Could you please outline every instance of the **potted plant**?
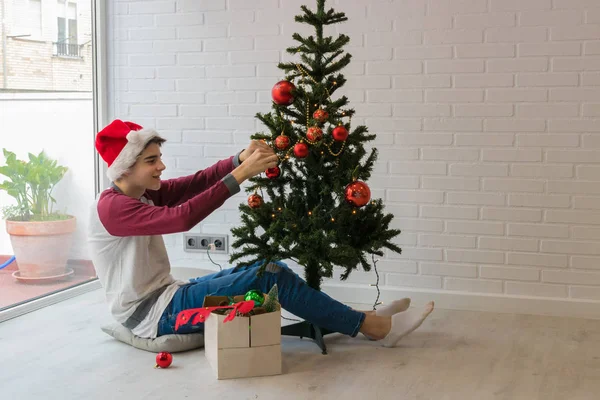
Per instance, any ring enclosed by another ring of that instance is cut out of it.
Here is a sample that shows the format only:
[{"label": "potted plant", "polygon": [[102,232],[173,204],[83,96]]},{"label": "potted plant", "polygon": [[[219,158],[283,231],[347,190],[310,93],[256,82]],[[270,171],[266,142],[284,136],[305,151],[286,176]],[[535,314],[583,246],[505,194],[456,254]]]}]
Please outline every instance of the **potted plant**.
[{"label": "potted plant", "polygon": [[22,279],[62,277],[71,274],[67,269],[67,262],[72,241],[72,235],[76,228],[76,220],[74,216],[53,211],[53,205],[57,202],[52,196],[53,188],[64,176],[68,168],[59,165],[42,151],[37,156],[29,153],[29,161],[19,160],[14,153],[3,149],[7,164],[0,167],[0,173],[9,179],[0,184],[0,189],[16,199],[17,205],[4,207],[2,211],[19,270],[15,272],[15,276]]}]

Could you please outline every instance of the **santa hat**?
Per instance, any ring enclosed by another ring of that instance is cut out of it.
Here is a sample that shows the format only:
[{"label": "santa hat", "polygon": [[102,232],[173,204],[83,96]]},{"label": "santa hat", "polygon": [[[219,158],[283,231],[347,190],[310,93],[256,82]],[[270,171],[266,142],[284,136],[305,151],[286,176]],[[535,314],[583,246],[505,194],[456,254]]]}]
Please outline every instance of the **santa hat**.
[{"label": "santa hat", "polygon": [[156,131],[152,129],[145,129],[141,126],[131,122],[123,121],[117,119],[112,122],[97,134],[95,144],[97,150],[102,158],[108,165],[107,175],[112,182],[118,179],[136,162],[138,156],[144,149],[149,141],[155,138],[162,139]]}]

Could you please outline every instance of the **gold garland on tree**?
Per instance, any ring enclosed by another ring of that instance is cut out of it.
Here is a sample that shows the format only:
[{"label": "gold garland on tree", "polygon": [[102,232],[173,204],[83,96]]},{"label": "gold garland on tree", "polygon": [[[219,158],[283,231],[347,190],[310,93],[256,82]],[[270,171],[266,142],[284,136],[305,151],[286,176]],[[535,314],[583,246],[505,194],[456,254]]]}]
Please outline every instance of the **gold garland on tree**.
[{"label": "gold garland on tree", "polygon": [[[329,153],[334,157],[339,157],[344,150],[346,145],[346,140],[343,141],[340,149],[335,153],[332,148],[336,141],[332,139],[331,143],[323,142]],[[310,79],[315,85],[319,84],[300,64],[296,64],[297,69],[301,73],[303,77]],[[289,147],[283,156],[277,155],[281,163],[289,159],[293,150],[295,144],[290,143]],[[306,102],[306,131],[308,132],[309,128],[310,112],[310,107],[307,95]],[[308,137],[304,137],[296,143],[301,143],[305,142],[313,146],[318,144],[322,140],[314,141],[310,140]],[[330,102],[332,102],[329,90],[325,86],[325,91],[326,91]],[[286,120],[280,110],[280,113],[281,120],[286,121]],[[348,124],[351,125],[352,117],[350,114]],[[285,127],[280,135],[285,137]],[[346,115],[346,111],[342,111],[342,116]],[[296,123],[292,120],[289,122],[293,125]],[[273,146],[277,150],[281,150],[274,146]],[[339,160],[336,160],[336,164],[338,164]],[[334,80],[333,85],[337,84]],[[343,125],[340,121],[339,126]],[[324,154],[323,150],[320,154]],[[315,105],[316,108],[319,105]]]}]

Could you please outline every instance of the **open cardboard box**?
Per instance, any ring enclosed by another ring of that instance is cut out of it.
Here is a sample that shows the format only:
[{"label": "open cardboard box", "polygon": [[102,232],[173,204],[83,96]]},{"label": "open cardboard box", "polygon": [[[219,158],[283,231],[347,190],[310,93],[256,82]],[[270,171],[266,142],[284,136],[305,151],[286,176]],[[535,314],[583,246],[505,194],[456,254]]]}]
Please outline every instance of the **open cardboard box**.
[{"label": "open cardboard box", "polygon": [[[210,314],[205,323],[204,331],[205,339],[205,355],[216,374],[217,379],[241,378],[282,374],[281,347],[281,310],[247,317],[237,316],[231,321],[223,322],[227,315],[221,315],[214,312]],[[217,306],[224,301],[229,301],[228,296],[205,296],[203,307]],[[234,302],[244,301],[244,296],[234,296]]]}]

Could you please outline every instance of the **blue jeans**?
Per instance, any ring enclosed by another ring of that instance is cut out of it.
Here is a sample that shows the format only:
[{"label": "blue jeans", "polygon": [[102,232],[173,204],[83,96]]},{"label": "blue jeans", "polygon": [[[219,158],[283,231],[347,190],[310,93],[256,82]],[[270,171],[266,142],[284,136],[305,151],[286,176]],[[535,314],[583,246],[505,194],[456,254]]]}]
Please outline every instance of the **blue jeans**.
[{"label": "blue jeans", "polygon": [[189,283],[180,287],[163,313],[158,325],[158,336],[176,333],[182,334],[203,332],[204,324],[188,325],[181,326],[177,332],[174,329],[178,313],[187,309],[199,308],[203,306],[204,297],[208,295],[231,296],[243,294],[252,289],[257,289],[266,293],[276,284],[278,285],[279,301],[282,307],[293,314],[320,327],[355,337],[358,333],[366,314],[355,310],[333,299],[324,293],[313,289],[284,263],[278,262],[270,264],[265,271],[262,277],[257,276],[258,267],[263,264],[259,262],[247,267],[227,269],[207,276],[191,279]]}]

